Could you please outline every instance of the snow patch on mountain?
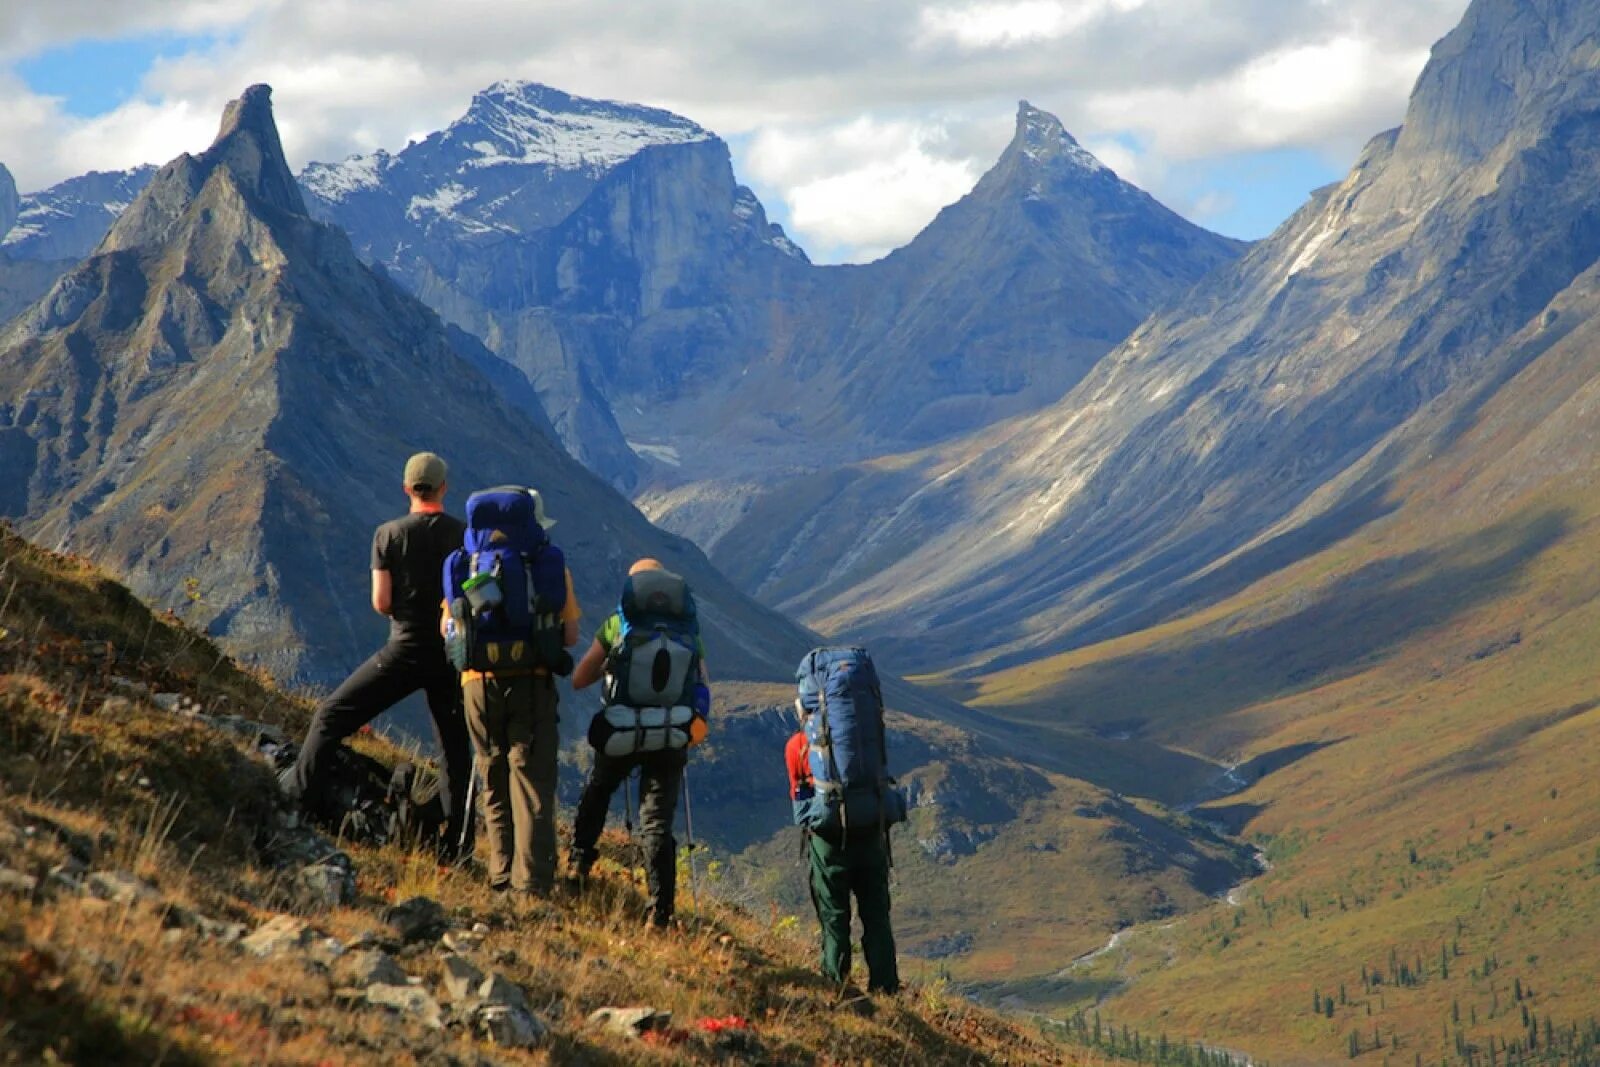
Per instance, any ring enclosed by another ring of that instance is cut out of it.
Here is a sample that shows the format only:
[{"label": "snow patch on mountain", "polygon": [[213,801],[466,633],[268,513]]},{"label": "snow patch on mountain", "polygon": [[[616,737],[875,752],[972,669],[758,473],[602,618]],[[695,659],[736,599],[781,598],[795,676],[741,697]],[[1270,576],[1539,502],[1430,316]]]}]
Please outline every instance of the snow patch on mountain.
[{"label": "snow patch on mountain", "polygon": [[317,197],[326,201],[337,202],[362,190],[379,188],[383,174],[393,160],[390,154],[381,149],[370,156],[352,156],[337,164],[310,163],[298,178],[302,186]]},{"label": "snow patch on mountain", "polygon": [[620,164],[648,147],[709,141],[714,136],[694,122],[662,110],[612,101],[577,98],[536,83],[501,81],[475,97],[467,114],[444,131],[444,139],[457,142],[474,154],[465,166],[542,165],[563,169],[605,170]]}]

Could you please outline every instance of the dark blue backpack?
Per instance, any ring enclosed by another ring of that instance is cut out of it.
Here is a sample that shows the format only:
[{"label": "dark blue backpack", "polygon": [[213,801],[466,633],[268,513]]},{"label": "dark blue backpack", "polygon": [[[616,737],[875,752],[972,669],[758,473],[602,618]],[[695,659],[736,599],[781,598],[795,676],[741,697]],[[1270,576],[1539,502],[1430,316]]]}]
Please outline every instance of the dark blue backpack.
[{"label": "dark blue backpack", "polygon": [[561,616],[567,593],[564,557],[535,520],[534,501],[525,488],[501,487],[472,494],[467,501],[464,546],[447,557],[443,569],[444,593],[450,616],[446,626],[446,648],[457,670],[501,671],[536,668],[559,671],[566,661]]},{"label": "dark blue backpack", "polygon": [[876,670],[866,650],[859,648],[818,648],[804,657],[796,673],[814,795],[795,810],[796,822],[814,831],[838,832],[875,827],[882,829],[907,818],[906,799],[888,772],[882,697]]}]

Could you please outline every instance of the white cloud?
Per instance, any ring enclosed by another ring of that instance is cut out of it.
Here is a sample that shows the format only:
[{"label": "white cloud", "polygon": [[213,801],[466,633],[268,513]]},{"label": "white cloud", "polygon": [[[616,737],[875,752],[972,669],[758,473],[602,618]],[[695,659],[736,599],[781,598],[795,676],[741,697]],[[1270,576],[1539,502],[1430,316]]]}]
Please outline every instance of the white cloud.
[{"label": "white cloud", "polygon": [[[1302,146],[1347,159],[1368,136],[1398,121],[1428,46],[1459,19],[1469,0],[918,0],[814,0],[780,5],[731,0],[389,0],[379,8],[364,0],[26,0],[0,5],[0,157],[30,190],[87,169],[153,162],[205,147],[223,103],[253,81],[272,83],[286,150],[296,165],[404,143],[461,113],[473,92],[502,77],[533,78],[575,93],[665,106],[760,149],[740,164],[761,168],[746,177],[783,200],[802,241],[840,242],[854,259],[906,241],[993,162],[1020,96],[1056,114],[1120,173],[1160,194],[1162,177],[1175,164],[1243,149]],[[77,39],[151,33],[208,34],[215,40],[157,65],[116,112],[90,120],[75,118],[6,75],[7,63]],[[1142,146],[1137,157],[1118,146],[1130,136]]]},{"label": "white cloud", "polygon": [[1010,46],[1032,41],[1047,41],[1062,38],[1107,15],[1125,13],[1142,7],[1148,0],[1011,0],[1011,2],[982,3],[924,9],[921,13],[921,29],[929,41],[949,40],[965,48],[978,49]]},{"label": "white cloud", "polygon": [[763,132],[755,138],[745,159],[754,179],[765,186],[782,190],[794,230],[802,244],[851,249],[846,259],[859,262],[877,258],[908,240],[942,208],[969,191],[983,170],[978,160],[943,158],[938,149],[947,136],[942,125],[907,122],[880,122],[863,118],[840,126],[808,130],[781,129]]}]

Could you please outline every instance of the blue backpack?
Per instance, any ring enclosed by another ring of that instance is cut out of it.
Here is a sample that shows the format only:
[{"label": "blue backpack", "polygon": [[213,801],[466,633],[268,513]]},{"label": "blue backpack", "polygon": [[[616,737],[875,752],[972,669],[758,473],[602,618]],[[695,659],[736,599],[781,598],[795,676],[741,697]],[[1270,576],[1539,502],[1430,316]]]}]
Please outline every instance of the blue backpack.
[{"label": "blue backpack", "polygon": [[841,832],[869,827],[884,829],[907,818],[907,802],[888,772],[882,697],[876,670],[866,650],[859,648],[818,648],[807,654],[796,673],[814,796],[796,805],[795,822],[814,831]]},{"label": "blue backpack", "polygon": [[535,520],[534,501],[525,488],[501,487],[475,493],[467,500],[464,546],[448,556],[443,567],[443,588],[450,615],[446,625],[446,649],[456,669],[492,672],[541,668],[560,673],[569,659],[564,649],[561,613],[567,601],[565,558]]}]

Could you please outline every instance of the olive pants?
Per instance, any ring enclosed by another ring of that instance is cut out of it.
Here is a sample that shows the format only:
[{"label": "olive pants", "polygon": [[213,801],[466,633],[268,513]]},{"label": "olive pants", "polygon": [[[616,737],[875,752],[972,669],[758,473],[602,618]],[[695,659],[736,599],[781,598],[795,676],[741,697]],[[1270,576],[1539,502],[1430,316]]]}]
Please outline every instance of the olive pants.
[{"label": "olive pants", "polygon": [[851,969],[851,895],[855,897],[863,928],[862,953],[868,966],[868,990],[894,993],[900,988],[890,916],[889,865],[887,849],[881,832],[873,829],[830,839],[814,832],[807,835],[811,895],[821,927],[823,973],[841,986],[848,981]]},{"label": "olive pants", "polygon": [[483,782],[483,805],[489,848],[489,878],[491,886],[547,894],[554,886],[557,862],[555,811],[558,746],[558,697],[553,678],[547,675],[486,676],[464,677],[462,687],[468,728],[475,748],[477,767]]}]

